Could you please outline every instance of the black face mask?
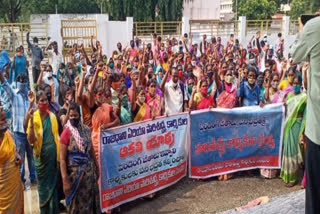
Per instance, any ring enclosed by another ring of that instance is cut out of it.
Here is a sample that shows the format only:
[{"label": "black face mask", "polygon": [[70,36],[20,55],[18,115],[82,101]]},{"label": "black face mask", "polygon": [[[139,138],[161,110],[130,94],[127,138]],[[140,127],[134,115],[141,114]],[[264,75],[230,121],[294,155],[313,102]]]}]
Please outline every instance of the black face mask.
[{"label": "black face mask", "polygon": [[51,102],[52,98],[51,92],[50,94],[47,94],[48,103],[49,102]]},{"label": "black face mask", "polygon": [[163,62],[167,62],[168,60],[168,58],[166,56],[163,60],[165,61]]},{"label": "black face mask", "polygon": [[72,126],[77,127],[80,121],[80,119],[78,118],[74,119],[69,119]]},{"label": "black face mask", "polygon": [[209,72],[208,74],[207,72],[207,76],[211,79],[213,76],[213,72]]}]

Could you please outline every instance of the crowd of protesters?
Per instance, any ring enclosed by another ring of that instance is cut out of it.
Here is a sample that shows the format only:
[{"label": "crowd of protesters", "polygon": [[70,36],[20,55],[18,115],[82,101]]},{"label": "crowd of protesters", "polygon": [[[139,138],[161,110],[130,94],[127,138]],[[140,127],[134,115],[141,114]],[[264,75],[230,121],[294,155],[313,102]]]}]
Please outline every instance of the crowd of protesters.
[{"label": "crowd of protesters", "polygon": [[[139,39],[131,40],[125,48],[120,42],[108,58],[102,51],[102,46],[99,41],[91,42],[92,51],[88,54],[82,44],[73,44],[69,57],[70,61],[65,62],[56,42],[51,42],[43,54],[36,37],[31,44],[27,33],[28,46],[32,53],[32,78],[29,77],[27,58],[23,47],[17,47],[15,57],[11,60],[6,51],[1,51],[0,66],[0,103],[0,213],[23,213],[23,189],[26,183],[25,172],[25,156],[27,156],[30,183],[37,186],[41,213],[59,213],[59,201],[65,199],[69,213],[100,213],[98,186],[99,166],[97,162],[100,130],[106,129],[162,116],[202,109],[219,108],[234,108],[246,106],[263,106],[274,103],[283,103],[286,107],[286,119],[283,138],[282,161],[281,170],[260,169],[261,177],[272,178],[280,176],[287,187],[295,186],[298,181],[298,171],[304,163],[306,112],[308,83],[307,79],[309,63],[296,64],[292,58],[284,55],[284,40],[279,32],[275,47],[258,32],[248,44],[241,44],[232,34],[224,47],[220,37],[207,38],[204,34],[201,43],[194,42],[192,36],[185,35],[181,40],[174,38],[165,39],[153,34],[152,43],[144,44]],[[221,175],[218,180],[227,180],[237,175]],[[43,61],[45,55],[49,55],[49,64]],[[305,176],[302,185],[306,184]],[[30,84],[31,78],[34,84]]]}]

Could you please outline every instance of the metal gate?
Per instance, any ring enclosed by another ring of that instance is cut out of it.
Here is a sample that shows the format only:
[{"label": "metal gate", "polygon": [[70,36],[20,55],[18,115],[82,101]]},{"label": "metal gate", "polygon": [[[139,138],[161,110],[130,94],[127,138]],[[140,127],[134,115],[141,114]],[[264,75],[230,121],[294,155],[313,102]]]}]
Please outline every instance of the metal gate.
[{"label": "metal gate", "polygon": [[70,50],[72,49],[72,45],[76,43],[77,43],[79,47],[82,43],[83,44],[88,54],[91,54],[92,51],[91,46],[91,36],[95,42],[96,38],[97,40],[97,25],[96,20],[61,20],[61,33],[63,45],[63,53],[64,57],[67,57]]}]

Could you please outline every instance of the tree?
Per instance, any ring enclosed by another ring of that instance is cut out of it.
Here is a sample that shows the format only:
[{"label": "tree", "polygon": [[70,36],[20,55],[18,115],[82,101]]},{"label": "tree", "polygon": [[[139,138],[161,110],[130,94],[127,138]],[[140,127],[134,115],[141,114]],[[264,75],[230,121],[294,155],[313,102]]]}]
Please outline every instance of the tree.
[{"label": "tree", "polygon": [[293,0],[290,5],[291,8],[290,9],[289,15],[293,18],[297,18],[301,16],[301,14],[305,13],[307,9],[307,3],[309,3],[305,0]]},{"label": "tree", "polygon": [[0,6],[1,4],[0,11],[0,18],[4,20],[6,22],[16,22],[16,21],[20,15],[21,12],[22,0],[0,0]]},{"label": "tree", "polygon": [[[276,0],[238,0],[238,16],[246,16],[248,20],[257,20],[270,19],[272,15],[276,13],[277,11],[277,5],[275,1]],[[233,6],[235,12],[235,6],[234,7]],[[234,1],[234,6],[235,4],[235,0]]]}]

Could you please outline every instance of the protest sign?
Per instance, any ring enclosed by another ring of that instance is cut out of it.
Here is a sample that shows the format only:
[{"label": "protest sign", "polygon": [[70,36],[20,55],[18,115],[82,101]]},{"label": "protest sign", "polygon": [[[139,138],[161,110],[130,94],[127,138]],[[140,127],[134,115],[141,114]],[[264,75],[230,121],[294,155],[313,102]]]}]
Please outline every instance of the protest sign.
[{"label": "protest sign", "polygon": [[175,183],[185,176],[187,171],[187,157],[189,121],[189,115],[186,113],[176,115],[132,124],[115,128],[101,132],[101,139],[99,155],[101,169],[100,172],[100,199],[101,207],[103,211],[109,210],[122,204],[158,191],[167,187]]},{"label": "protest sign", "polygon": [[197,111],[191,113],[191,135],[189,169],[190,177],[195,178],[206,178],[238,171],[259,168],[281,168],[281,156],[282,140],[284,121],[284,108],[282,104],[274,104],[260,108],[259,106],[228,109],[217,109]]}]

